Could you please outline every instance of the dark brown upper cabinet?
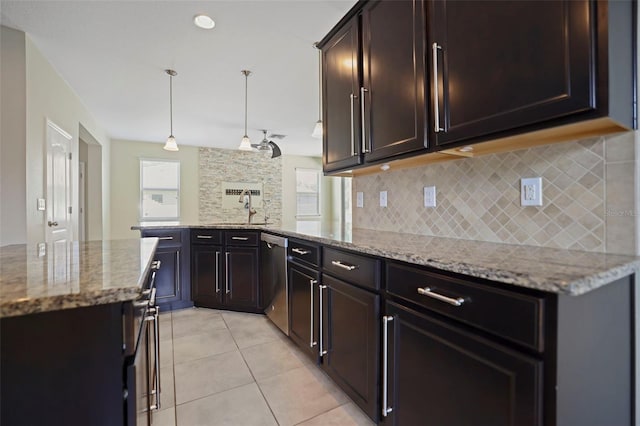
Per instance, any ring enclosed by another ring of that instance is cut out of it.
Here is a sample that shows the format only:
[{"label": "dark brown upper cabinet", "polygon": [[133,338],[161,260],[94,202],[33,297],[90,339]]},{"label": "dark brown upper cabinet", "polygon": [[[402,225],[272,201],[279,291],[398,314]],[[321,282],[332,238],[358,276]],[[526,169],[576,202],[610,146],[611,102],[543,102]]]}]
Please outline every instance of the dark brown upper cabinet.
[{"label": "dark brown upper cabinet", "polygon": [[324,172],[329,172],[347,169],[365,163],[380,162],[389,158],[425,149],[426,141],[424,42],[426,37],[424,3],[420,1],[378,1],[367,2],[364,7],[340,23],[337,31],[333,32],[318,45],[323,51]]},{"label": "dark brown upper cabinet", "polygon": [[[630,2],[599,2],[584,0],[532,1],[429,1],[428,17],[429,76],[431,87],[431,129],[436,150],[462,144],[473,143],[553,126],[602,117],[609,117],[626,127],[632,127],[632,63],[631,36],[626,41],[607,28],[614,24],[616,33],[631,35],[631,17],[622,12],[630,7]],[[616,105],[627,105],[619,110]]]}]

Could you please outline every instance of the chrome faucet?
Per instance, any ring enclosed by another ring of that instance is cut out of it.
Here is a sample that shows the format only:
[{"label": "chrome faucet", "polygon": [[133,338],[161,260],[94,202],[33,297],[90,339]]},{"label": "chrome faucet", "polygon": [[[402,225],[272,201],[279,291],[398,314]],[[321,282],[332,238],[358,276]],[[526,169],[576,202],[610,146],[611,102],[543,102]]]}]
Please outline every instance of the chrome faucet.
[{"label": "chrome faucet", "polygon": [[[239,198],[239,202],[244,203],[244,196],[248,194],[248,219],[247,224],[250,224],[252,216],[256,214],[256,210],[252,208],[252,203],[251,190],[247,189],[244,189],[241,193]],[[246,203],[245,205],[245,209],[247,207]]]}]

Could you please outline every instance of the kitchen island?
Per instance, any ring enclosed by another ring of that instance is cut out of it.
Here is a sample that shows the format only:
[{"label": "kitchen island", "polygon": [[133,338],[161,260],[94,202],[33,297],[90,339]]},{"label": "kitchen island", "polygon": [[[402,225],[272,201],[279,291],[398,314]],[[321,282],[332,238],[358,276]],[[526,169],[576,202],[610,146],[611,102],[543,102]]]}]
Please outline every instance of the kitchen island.
[{"label": "kitchen island", "polygon": [[132,301],[139,298],[149,275],[158,239],[150,238],[134,240],[71,242],[47,246],[45,253],[26,245],[0,246],[0,424],[59,425],[83,424],[100,425],[126,424],[128,415],[135,392],[125,370],[135,348]]},{"label": "kitchen island", "polygon": [[[148,236],[164,232],[189,231],[190,241],[238,232],[262,232],[289,237],[289,301],[292,337],[374,421],[397,425],[420,423],[431,417],[433,424],[568,425],[635,424],[635,334],[636,278],[640,262],[639,257],[443,238],[353,228],[331,223],[320,224],[313,230],[293,225],[173,224],[145,224],[134,227]],[[214,294],[222,285],[198,281],[198,290]]]}]

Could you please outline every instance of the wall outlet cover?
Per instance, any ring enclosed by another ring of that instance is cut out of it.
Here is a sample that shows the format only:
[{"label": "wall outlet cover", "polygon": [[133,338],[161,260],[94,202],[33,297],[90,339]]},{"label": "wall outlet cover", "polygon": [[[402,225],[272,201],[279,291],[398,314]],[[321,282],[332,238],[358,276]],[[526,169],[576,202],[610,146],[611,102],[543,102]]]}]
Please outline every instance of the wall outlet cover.
[{"label": "wall outlet cover", "polygon": [[387,191],[381,191],[380,194],[380,207],[387,207]]},{"label": "wall outlet cover", "polygon": [[534,178],[521,178],[521,206],[543,206],[542,197],[542,177],[536,177]]},{"label": "wall outlet cover", "polygon": [[363,192],[356,192],[356,207],[359,208],[363,208],[364,206],[364,196]]},{"label": "wall outlet cover", "polygon": [[436,187],[434,186],[427,186],[429,187],[424,187],[424,207],[431,208],[437,207],[436,206]]}]

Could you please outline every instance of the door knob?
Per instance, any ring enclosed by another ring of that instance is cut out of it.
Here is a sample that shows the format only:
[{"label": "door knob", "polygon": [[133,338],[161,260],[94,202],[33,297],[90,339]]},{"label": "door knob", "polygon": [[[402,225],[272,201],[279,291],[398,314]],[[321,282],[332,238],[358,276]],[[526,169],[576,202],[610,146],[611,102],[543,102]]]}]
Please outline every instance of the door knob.
[{"label": "door knob", "polygon": [[55,221],[48,221],[48,225],[49,227],[53,227],[58,226],[58,223]]}]

